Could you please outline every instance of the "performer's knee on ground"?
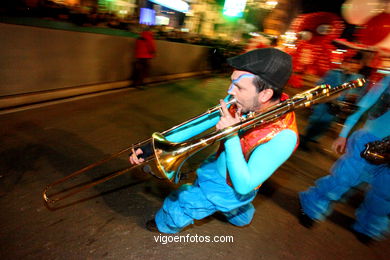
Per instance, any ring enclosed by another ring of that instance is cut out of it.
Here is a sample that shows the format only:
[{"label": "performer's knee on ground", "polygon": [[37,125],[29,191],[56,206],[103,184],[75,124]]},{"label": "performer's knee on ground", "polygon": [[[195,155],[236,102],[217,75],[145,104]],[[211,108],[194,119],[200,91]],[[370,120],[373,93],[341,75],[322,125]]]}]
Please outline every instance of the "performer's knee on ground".
[{"label": "performer's knee on ground", "polygon": [[230,223],[236,226],[244,226],[250,224],[253,218],[255,211],[255,209],[251,203],[241,207],[225,213],[224,214],[229,222]]}]

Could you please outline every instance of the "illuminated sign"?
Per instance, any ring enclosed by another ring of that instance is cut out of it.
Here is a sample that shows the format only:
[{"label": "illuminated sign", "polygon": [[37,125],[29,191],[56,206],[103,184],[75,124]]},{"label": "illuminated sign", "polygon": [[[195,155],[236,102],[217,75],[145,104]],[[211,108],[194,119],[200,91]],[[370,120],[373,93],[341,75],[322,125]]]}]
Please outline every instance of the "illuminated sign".
[{"label": "illuminated sign", "polygon": [[223,10],[223,14],[227,16],[236,17],[242,17],[246,4],[246,0],[225,0],[225,2]]},{"label": "illuminated sign", "polygon": [[159,25],[169,25],[169,23],[170,19],[168,17],[162,16],[156,16],[156,24]]},{"label": "illuminated sign", "polygon": [[140,18],[139,23],[142,24],[151,25],[155,25],[156,23],[155,14],[155,10],[146,8],[140,8]]},{"label": "illuminated sign", "polygon": [[189,4],[181,0],[149,0],[149,1],[163,6],[176,11],[186,13],[189,11]]}]

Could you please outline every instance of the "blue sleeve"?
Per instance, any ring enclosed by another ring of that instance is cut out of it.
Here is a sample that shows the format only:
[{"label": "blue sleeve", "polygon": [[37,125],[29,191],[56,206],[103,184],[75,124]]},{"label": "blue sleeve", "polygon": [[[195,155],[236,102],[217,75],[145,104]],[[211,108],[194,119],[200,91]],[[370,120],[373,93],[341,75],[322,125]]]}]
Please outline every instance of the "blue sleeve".
[{"label": "blue sleeve", "polygon": [[374,105],[381,96],[382,94],[387,88],[390,82],[390,76],[388,76],[382,80],[378,85],[373,87],[368,91],[366,95],[361,98],[357,104],[359,108],[357,111],[346,119],[344,126],[339,136],[343,137],[347,137],[349,133],[365,112]]},{"label": "blue sleeve", "polygon": [[[168,141],[173,142],[182,142],[191,138],[201,133],[214,126],[218,123],[220,119],[220,114],[218,110],[213,113],[205,115],[182,126],[170,132],[165,135]],[[223,99],[226,103],[231,96],[229,95]]]},{"label": "blue sleeve", "polygon": [[214,126],[219,122],[220,116],[219,111],[217,111],[211,114],[205,115],[176,129],[168,133],[165,137],[166,137],[168,141],[173,142],[182,142],[191,138],[201,133]]},{"label": "blue sleeve", "polygon": [[247,194],[257,187],[270,177],[276,169],[284,163],[290,156],[294,150],[297,142],[297,137],[294,131],[288,129],[282,131],[278,134],[270,141],[257,147],[252,153],[248,162],[247,163],[242,152],[239,136],[236,135],[226,140],[225,146],[227,166],[232,183],[236,191],[241,194]]},{"label": "blue sleeve", "polygon": [[331,83],[336,80],[333,79],[337,76],[338,71],[336,70],[331,70],[327,72],[316,84],[316,85],[327,84],[333,84]]}]

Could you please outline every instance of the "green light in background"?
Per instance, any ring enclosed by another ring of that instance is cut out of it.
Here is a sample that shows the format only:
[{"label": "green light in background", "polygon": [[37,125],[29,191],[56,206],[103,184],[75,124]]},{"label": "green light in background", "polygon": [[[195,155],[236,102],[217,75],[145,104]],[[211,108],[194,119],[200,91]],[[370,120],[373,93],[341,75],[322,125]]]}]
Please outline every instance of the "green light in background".
[{"label": "green light in background", "polygon": [[227,16],[234,17],[242,17],[246,4],[246,0],[225,0],[223,11],[223,14]]},{"label": "green light in background", "polygon": [[98,0],[98,5],[103,7],[103,6],[107,8],[108,8],[113,0]]}]

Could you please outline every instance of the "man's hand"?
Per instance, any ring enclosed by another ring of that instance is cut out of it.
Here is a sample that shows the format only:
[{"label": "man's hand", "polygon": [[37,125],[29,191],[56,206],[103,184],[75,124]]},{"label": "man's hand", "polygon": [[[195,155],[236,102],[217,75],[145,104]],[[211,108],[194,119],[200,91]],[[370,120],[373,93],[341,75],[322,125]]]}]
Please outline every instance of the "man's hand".
[{"label": "man's hand", "polygon": [[234,117],[231,115],[226,106],[226,102],[225,102],[222,100],[220,100],[221,108],[221,117],[219,122],[217,123],[216,128],[217,130],[221,130],[228,127],[236,124],[240,122],[240,110],[237,110]]},{"label": "man's hand", "polygon": [[138,155],[143,154],[143,153],[142,149],[138,148],[135,152],[133,148],[132,151],[131,155],[130,153],[129,159],[130,163],[134,165],[135,164],[140,164],[145,160],[142,158],[138,158]]},{"label": "man's hand", "polygon": [[337,153],[341,154],[345,153],[346,144],[347,140],[347,138],[343,137],[338,137],[334,142],[332,145],[332,149]]}]

